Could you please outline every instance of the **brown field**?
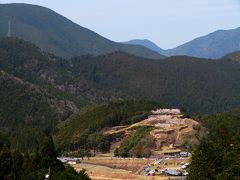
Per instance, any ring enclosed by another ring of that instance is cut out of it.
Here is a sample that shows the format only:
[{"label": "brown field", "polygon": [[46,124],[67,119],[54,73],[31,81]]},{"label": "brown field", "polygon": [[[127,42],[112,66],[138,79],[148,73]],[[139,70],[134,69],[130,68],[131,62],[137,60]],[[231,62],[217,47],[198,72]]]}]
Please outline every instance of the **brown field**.
[{"label": "brown field", "polygon": [[[147,177],[143,176],[143,167],[148,164],[154,162],[154,160],[140,159],[124,159],[108,157],[96,157],[88,159],[84,159],[81,164],[73,165],[74,168],[79,171],[80,170],[84,168],[92,179],[101,180],[120,180],[127,179],[132,180],[130,179],[149,180],[160,180],[177,179],[172,177],[158,176]],[[185,160],[164,160],[168,165],[166,165],[170,168],[171,167],[178,167],[180,163]]]},{"label": "brown field", "polygon": [[130,171],[135,174],[139,174],[141,171],[144,165],[148,164],[149,163],[153,162],[153,160],[139,159],[121,158],[108,157],[102,158],[102,157],[100,158],[92,158],[83,160],[84,163],[91,164],[100,165],[115,169],[121,169]]}]

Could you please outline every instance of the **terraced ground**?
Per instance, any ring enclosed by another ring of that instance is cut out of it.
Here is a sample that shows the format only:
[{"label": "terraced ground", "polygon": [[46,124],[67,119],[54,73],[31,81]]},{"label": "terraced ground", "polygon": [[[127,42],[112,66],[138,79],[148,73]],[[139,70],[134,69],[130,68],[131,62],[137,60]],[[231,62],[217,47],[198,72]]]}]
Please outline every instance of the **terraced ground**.
[{"label": "terraced ground", "polygon": [[137,127],[144,126],[153,126],[154,128],[150,133],[154,138],[156,141],[156,146],[157,150],[163,147],[164,146],[168,146],[172,144],[179,144],[183,146],[186,144],[192,144],[190,145],[197,144],[198,142],[198,135],[200,134],[204,134],[204,130],[198,122],[192,119],[188,118],[184,118],[180,110],[176,112],[171,111],[174,109],[160,109],[156,111],[152,111],[152,114],[146,119],[137,123],[127,126],[116,126],[109,129],[105,131],[105,134],[107,134],[124,133],[126,137],[127,136],[133,134],[133,132]]}]

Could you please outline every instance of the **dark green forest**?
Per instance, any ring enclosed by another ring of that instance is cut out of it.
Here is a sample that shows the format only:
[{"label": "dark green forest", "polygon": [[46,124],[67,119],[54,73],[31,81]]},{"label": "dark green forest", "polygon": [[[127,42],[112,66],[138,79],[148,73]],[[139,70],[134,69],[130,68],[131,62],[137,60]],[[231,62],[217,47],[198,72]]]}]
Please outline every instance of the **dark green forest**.
[{"label": "dark green forest", "polygon": [[50,179],[55,180],[90,180],[84,169],[77,173],[72,167],[68,166],[64,166],[57,158],[55,150],[53,141],[51,137],[45,137],[40,147],[39,151],[34,151],[36,152],[30,154],[26,152],[24,153],[20,151],[10,151],[10,143],[7,138],[1,135],[0,138],[0,179],[5,180],[40,180],[44,179],[46,174],[50,174]]},{"label": "dark green forest", "polygon": [[39,49],[33,45],[21,40],[13,38],[8,39],[2,38],[0,45],[0,68],[8,73],[45,88],[50,92],[72,101],[79,106],[89,103],[97,103],[111,100],[130,99],[142,99],[160,102],[168,105],[172,107],[180,107],[193,114],[200,113],[214,113],[221,112],[237,108],[240,103],[239,91],[240,87],[238,82],[240,77],[240,64],[234,63],[230,60],[224,60],[214,61],[183,56],[167,58],[163,60],[153,60],[141,58],[122,53],[114,53],[107,55],[95,57],[91,56],[84,56],[67,60],[51,55],[44,53]]},{"label": "dark green forest", "polygon": [[71,150],[78,150],[80,149],[85,150],[89,150],[93,149],[105,152],[109,151],[110,143],[117,138],[121,137],[121,133],[114,136],[103,135],[102,132],[105,128],[122,125],[130,125],[134,123],[138,122],[146,118],[150,115],[152,109],[156,109],[163,106],[159,104],[145,101],[123,101],[121,102],[112,102],[86,108],[84,108],[78,113],[73,115],[68,119],[58,125],[54,139],[56,143],[56,147],[61,150],[67,151]]},{"label": "dark green forest", "polygon": [[189,172],[190,172],[188,179],[194,180],[196,179],[203,180],[207,179],[216,180],[227,180],[229,179],[234,180],[238,180],[240,177],[240,134],[240,110],[238,109],[226,113],[202,117],[200,118],[204,126],[207,127],[209,132],[208,136],[203,139],[200,144],[193,153],[192,161]]}]

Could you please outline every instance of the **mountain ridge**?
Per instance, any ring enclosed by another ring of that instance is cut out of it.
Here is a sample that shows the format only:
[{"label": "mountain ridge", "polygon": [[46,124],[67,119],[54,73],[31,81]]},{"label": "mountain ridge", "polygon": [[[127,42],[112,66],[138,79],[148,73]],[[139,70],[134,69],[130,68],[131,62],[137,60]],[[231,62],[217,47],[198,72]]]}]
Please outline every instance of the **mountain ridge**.
[{"label": "mountain ridge", "polygon": [[143,46],[157,52],[161,54],[166,52],[165,51],[165,50],[161,48],[157,45],[151,41],[147,39],[135,39],[125,42],[122,43],[127,44],[139,45]]},{"label": "mountain ridge", "polygon": [[[240,27],[238,27],[238,28],[226,30],[218,30],[203,36],[198,37],[181,45],[171,49],[162,49],[158,46],[152,42],[148,40],[147,41],[143,40],[131,40],[124,43],[134,44],[138,44],[148,48],[166,56],[179,56],[183,55],[201,58],[213,59],[215,60],[219,59],[224,56],[233,52],[240,50]],[[148,42],[155,45],[154,46],[150,46]]]},{"label": "mountain ridge", "polygon": [[59,14],[47,8],[40,6],[18,3],[13,4],[0,4],[0,24],[2,24],[0,27],[0,37],[6,37],[7,33],[7,25],[10,18],[11,22],[11,26],[12,36],[15,36],[31,42],[35,44],[45,51],[67,58],[89,54],[96,55],[104,54],[116,51],[122,51],[139,56],[157,59],[165,57],[144,47],[135,45],[125,45],[111,41],[88,29],[78,25],[70,20]]}]

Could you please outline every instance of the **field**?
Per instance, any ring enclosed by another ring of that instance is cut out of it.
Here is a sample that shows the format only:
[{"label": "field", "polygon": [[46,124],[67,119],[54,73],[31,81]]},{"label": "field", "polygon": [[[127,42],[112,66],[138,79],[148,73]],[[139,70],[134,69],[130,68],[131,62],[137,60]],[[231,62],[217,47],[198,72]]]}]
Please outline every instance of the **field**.
[{"label": "field", "polygon": [[[132,179],[141,179],[146,180],[148,179],[155,180],[180,179],[175,177],[159,176],[144,176],[143,169],[144,166],[148,164],[154,164],[155,160],[151,159],[150,160],[146,159],[127,158],[123,159],[124,158],[102,157],[93,157],[95,158],[86,159],[82,160],[82,163],[72,166],[78,171],[84,168],[92,179],[100,180],[104,179],[105,180],[111,180]],[[180,159],[165,159],[164,162],[166,168],[179,168],[180,163],[183,161],[188,162],[188,160]],[[152,168],[156,168],[158,166],[156,165],[152,165]]]}]

